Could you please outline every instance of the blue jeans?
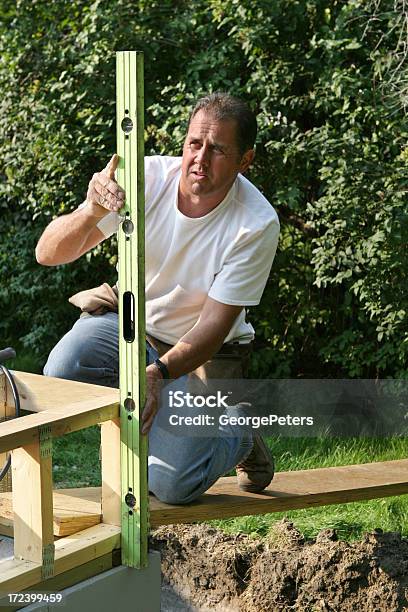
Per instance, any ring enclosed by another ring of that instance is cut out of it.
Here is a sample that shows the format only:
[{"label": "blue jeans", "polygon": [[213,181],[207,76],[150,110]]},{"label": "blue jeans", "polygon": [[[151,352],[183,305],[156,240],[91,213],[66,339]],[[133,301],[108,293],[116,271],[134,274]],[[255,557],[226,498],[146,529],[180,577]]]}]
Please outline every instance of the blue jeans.
[{"label": "blue jeans", "polygon": [[[149,434],[149,449],[148,468],[149,490],[161,501],[173,504],[183,504],[191,502],[211,487],[219,478],[227,473],[246,458],[252,450],[253,443],[251,435],[243,433],[241,437],[223,437],[211,438],[189,437],[181,438],[160,425],[166,417],[164,410],[159,410]],[[119,352],[118,341],[118,317],[116,313],[109,312],[100,316],[86,316],[79,319],[70,330],[51,351],[44,369],[45,375],[83,382],[115,387],[119,386],[118,377]],[[157,352],[147,343],[147,362],[152,363],[158,356]]]}]

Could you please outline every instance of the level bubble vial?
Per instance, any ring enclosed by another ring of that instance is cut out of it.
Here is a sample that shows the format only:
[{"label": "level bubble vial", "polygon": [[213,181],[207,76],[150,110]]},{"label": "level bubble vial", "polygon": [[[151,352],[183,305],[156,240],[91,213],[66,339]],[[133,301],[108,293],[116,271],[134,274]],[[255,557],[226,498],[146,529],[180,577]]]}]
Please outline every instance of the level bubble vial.
[{"label": "level bubble vial", "polygon": [[132,131],[133,127],[133,122],[131,118],[129,117],[124,117],[121,123],[121,127],[123,131],[125,134],[129,134]]},{"label": "level bubble vial", "polygon": [[126,411],[129,412],[133,412],[135,409],[135,403],[133,399],[131,398],[126,398],[124,402],[124,406]]},{"label": "level bubble vial", "polygon": [[129,219],[125,219],[122,224],[122,228],[127,237],[128,236],[132,234],[134,230],[134,226],[133,222]]}]

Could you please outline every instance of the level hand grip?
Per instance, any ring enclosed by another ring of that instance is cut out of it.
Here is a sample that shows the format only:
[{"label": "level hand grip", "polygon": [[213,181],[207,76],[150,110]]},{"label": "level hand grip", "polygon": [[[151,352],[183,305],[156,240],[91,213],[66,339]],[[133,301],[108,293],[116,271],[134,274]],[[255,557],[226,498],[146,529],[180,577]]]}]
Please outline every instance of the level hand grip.
[{"label": "level hand grip", "polygon": [[16,357],[16,353],[14,349],[10,347],[9,347],[2,350],[0,350],[0,363],[2,363],[7,360],[9,359],[13,359]]},{"label": "level hand grip", "polygon": [[123,337],[126,342],[133,342],[135,338],[135,299],[133,293],[129,291],[125,291],[123,295]]}]

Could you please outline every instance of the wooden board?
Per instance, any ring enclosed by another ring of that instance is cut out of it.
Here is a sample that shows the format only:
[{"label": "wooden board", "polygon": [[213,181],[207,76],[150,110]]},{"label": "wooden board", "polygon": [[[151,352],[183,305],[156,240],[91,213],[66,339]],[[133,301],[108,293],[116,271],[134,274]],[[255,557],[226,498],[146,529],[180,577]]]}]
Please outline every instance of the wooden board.
[{"label": "wooden board", "polygon": [[26,416],[0,423],[0,453],[30,444],[36,440],[38,426],[50,424],[52,437],[59,436],[112,419],[119,417],[119,401],[118,390],[110,388],[111,394],[100,398],[87,398],[79,402],[71,403],[41,412],[30,414]]},{"label": "wooden board", "polygon": [[15,449],[12,454],[12,460],[13,488],[12,492],[14,524],[14,557],[38,563],[47,564],[47,571],[52,573],[53,541],[53,530],[52,526],[53,512],[52,459],[50,449],[40,444],[40,436],[38,432],[36,441],[24,447]]},{"label": "wooden board", "polygon": [[[55,555],[54,576],[62,574],[88,562],[108,554],[120,547],[120,528],[112,525],[100,524],[67,537],[55,541]],[[5,594],[13,592],[19,592],[41,582],[41,564],[13,559],[7,559],[0,562],[0,597]]]},{"label": "wooden board", "polygon": [[[34,592],[36,593],[40,592],[56,593],[80,582],[109,570],[113,567],[120,565],[120,550],[114,550],[114,551],[78,566],[66,572],[62,573],[47,580],[34,585],[22,592],[27,593]],[[12,612],[21,609],[21,604],[14,606],[10,603],[7,597],[0,599],[0,610],[7,609],[7,612]]]},{"label": "wooden board", "polygon": [[341,503],[346,503],[408,493],[408,460],[393,461],[277,473],[269,487],[261,494],[244,493],[239,490],[235,477],[223,477],[197,501],[186,506],[167,505],[152,497],[150,504],[150,522],[152,527],[163,524],[182,523],[220,518],[260,514]]},{"label": "wooden board", "polygon": [[[408,459],[367,464],[277,473],[269,487],[261,494],[242,493],[238,488],[235,476],[222,478],[194,503],[186,505],[167,505],[150,495],[150,525],[154,527],[164,524],[182,523],[238,516],[261,514],[340,503],[346,503],[408,493]],[[91,487],[90,488],[62,489],[54,492],[54,534],[57,535],[69,532],[91,520],[100,521],[101,509],[101,487]],[[11,498],[9,493],[1,493],[0,498],[0,522],[10,528],[11,512]]]},{"label": "wooden board", "polygon": [[121,494],[120,451],[120,419],[115,419],[101,423],[101,454],[102,498],[102,506],[103,522],[108,524],[121,525]]},{"label": "wooden board", "polygon": [[[12,371],[20,396],[21,409],[30,412],[41,412],[48,409],[65,408],[65,406],[83,402],[83,400],[94,400],[100,405],[106,405],[119,400],[119,390],[103,386],[56,378],[18,371]],[[8,387],[7,382],[7,403],[12,406],[12,400],[11,391]]]},{"label": "wooden board", "polygon": [[[59,490],[53,491],[53,507],[54,511],[53,528],[54,536],[59,537],[67,536],[97,524],[101,522],[101,491],[100,487]],[[13,522],[12,493],[0,493],[0,533],[7,535],[12,535],[13,531]]]}]

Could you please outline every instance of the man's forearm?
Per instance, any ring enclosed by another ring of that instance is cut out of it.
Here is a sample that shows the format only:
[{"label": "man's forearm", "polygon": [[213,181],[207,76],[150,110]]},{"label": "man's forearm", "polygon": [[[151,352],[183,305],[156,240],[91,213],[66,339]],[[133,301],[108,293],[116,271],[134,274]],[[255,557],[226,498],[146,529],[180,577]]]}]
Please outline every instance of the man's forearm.
[{"label": "man's forearm", "polygon": [[178,343],[163,356],[161,360],[168,368],[171,379],[175,379],[185,374],[194,370],[205,363],[215,355],[223,344],[224,337],[212,334],[210,329],[206,335],[205,329],[193,329],[180,339]]},{"label": "man's forearm", "polygon": [[[222,345],[229,333],[235,320],[242,310],[242,306],[227,305],[207,296],[199,319],[192,329],[184,335],[174,347],[161,357],[161,361],[167,367],[171,379],[175,379],[194,370],[212,358]],[[146,368],[147,392],[147,401],[142,416],[142,433],[146,434],[150,429],[159,406],[159,393],[157,383],[162,379],[162,372],[153,363]]]},{"label": "man's forearm", "polygon": [[218,352],[242,308],[241,306],[229,306],[208,298],[207,299],[199,320],[194,327],[183,336],[176,345],[165,354],[161,359],[168,369],[171,378],[175,379],[182,375],[192,371],[209,360]]},{"label": "man's forearm", "polygon": [[104,239],[104,235],[97,227],[97,223],[111,211],[118,212],[125,202],[125,192],[117,183],[115,179],[115,172],[120,158],[115,153],[103,171],[94,174],[89,184],[86,199],[87,204],[68,215],[63,216],[52,221],[45,230],[40,239],[36,248],[36,257],[39,264],[53,266],[68,263],[77,259],[83,254],[93,248]]},{"label": "man's forearm", "polygon": [[39,264],[53,266],[68,263],[77,259],[86,250],[85,247],[88,243],[90,235],[94,232],[97,224],[100,219],[89,214],[86,207],[84,207],[54,220],[49,224],[41,236],[36,248],[36,257]]},{"label": "man's forearm", "polygon": [[[169,371],[170,378],[175,379],[195,369],[210,359],[218,350],[222,344],[225,336],[219,329],[215,331],[211,326],[200,323],[181,338],[179,342],[164,355],[161,357],[161,361],[165,364]],[[159,407],[159,400],[160,394],[158,383],[162,378],[162,373],[154,364],[150,364],[146,369],[147,391],[147,398],[145,407],[142,416],[142,433],[145,434],[150,430],[156,413]]]}]

